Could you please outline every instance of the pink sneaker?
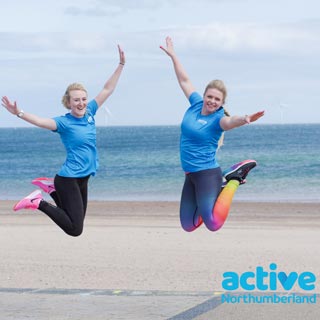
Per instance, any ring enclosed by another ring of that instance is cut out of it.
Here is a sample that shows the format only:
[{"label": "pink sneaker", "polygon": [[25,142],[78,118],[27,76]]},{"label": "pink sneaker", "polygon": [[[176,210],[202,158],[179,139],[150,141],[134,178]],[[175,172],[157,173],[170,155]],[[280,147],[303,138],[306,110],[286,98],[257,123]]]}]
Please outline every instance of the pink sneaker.
[{"label": "pink sneaker", "polygon": [[33,180],[32,179],[32,184],[33,184],[39,187],[45,192],[49,194],[55,191],[54,180],[53,178],[41,177],[40,177]]},{"label": "pink sneaker", "polygon": [[41,190],[36,190],[21,200],[14,206],[13,210],[16,211],[23,209],[29,209],[34,210],[38,209],[40,202],[42,199],[42,197]]}]

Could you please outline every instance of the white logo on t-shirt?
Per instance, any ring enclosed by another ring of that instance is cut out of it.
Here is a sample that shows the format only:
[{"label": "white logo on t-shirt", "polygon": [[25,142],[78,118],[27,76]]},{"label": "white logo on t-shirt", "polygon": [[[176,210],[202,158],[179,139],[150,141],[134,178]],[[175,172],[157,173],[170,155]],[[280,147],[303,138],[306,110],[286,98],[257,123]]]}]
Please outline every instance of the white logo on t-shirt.
[{"label": "white logo on t-shirt", "polygon": [[208,121],[201,119],[196,120],[200,123],[204,125],[208,123],[206,122]]}]

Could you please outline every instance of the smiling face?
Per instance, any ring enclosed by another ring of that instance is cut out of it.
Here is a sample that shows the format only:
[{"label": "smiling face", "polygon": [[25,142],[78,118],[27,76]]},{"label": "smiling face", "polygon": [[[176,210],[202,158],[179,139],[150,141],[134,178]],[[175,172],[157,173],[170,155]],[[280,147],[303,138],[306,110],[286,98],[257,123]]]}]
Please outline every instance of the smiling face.
[{"label": "smiling face", "polygon": [[71,90],[69,94],[69,100],[67,105],[71,112],[70,112],[74,117],[81,118],[85,115],[87,104],[87,95],[86,91],[80,90]]},{"label": "smiling face", "polygon": [[216,111],[223,105],[224,101],[224,94],[219,90],[215,88],[208,88],[204,94],[203,105],[201,113],[203,115],[208,115],[213,113]]}]

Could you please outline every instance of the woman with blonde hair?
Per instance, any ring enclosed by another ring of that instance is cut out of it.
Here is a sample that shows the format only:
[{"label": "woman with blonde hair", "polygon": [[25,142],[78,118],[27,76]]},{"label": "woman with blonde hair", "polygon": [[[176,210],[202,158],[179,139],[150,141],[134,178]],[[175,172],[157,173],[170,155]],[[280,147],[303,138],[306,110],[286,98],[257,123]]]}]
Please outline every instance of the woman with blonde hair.
[{"label": "woman with blonde hair", "polygon": [[255,121],[264,115],[264,110],[251,115],[239,116],[228,116],[223,107],[227,94],[225,84],[220,80],[211,81],[207,86],[202,97],[196,90],[176,55],[171,38],[167,37],[165,47],[159,46],[171,59],[178,82],[187,99],[189,100],[190,106],[185,113],[181,126],[180,155],[182,167],[185,172],[185,180],[181,196],[180,211],[180,219],[182,227],[185,231],[193,231],[204,222],[207,228],[212,231],[216,231],[221,228],[227,217],[234,194],[240,184],[244,183],[247,175],[252,168],[256,166],[256,161],[252,160],[243,161],[231,167],[224,175],[227,182],[221,192],[222,180],[222,172],[216,158],[216,152],[221,138],[224,132]]},{"label": "woman with blonde hair", "polygon": [[11,102],[6,96],[2,97],[2,104],[8,111],[22,119],[38,127],[50,130],[59,134],[67,154],[66,159],[60,170],[54,179],[46,178],[37,178],[31,182],[50,195],[55,202],[56,206],[49,203],[43,199],[41,190],[36,190],[20,201],[14,207],[15,211],[23,209],[40,210],[46,214],[66,233],[71,236],[79,236],[82,232],[87,206],[88,192],[88,181],[91,175],[94,176],[98,167],[98,159],[96,145],[96,129],[94,117],[97,111],[112,93],[115,89],[125,64],[125,55],[119,45],[118,47],[120,62],[114,72],[104,85],[102,89],[94,99],[90,101],[87,100],[87,91],[80,83],[74,83],[69,85],[62,99],[62,103],[69,111],[66,115],[53,118],[42,118],[30,113],[25,112],[19,107],[16,102]]}]

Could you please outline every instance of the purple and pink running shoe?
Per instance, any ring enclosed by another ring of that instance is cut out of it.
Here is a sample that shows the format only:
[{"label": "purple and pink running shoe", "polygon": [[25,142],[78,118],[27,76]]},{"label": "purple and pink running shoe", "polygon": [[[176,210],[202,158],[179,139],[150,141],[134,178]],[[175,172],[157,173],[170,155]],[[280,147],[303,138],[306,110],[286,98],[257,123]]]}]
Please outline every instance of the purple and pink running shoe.
[{"label": "purple and pink running shoe", "polygon": [[228,181],[233,180],[237,180],[242,184],[246,182],[245,177],[246,179],[246,177],[252,168],[253,169],[257,164],[258,163],[254,160],[245,160],[236,164],[235,164],[228,169],[223,172],[223,175],[227,182]]}]

